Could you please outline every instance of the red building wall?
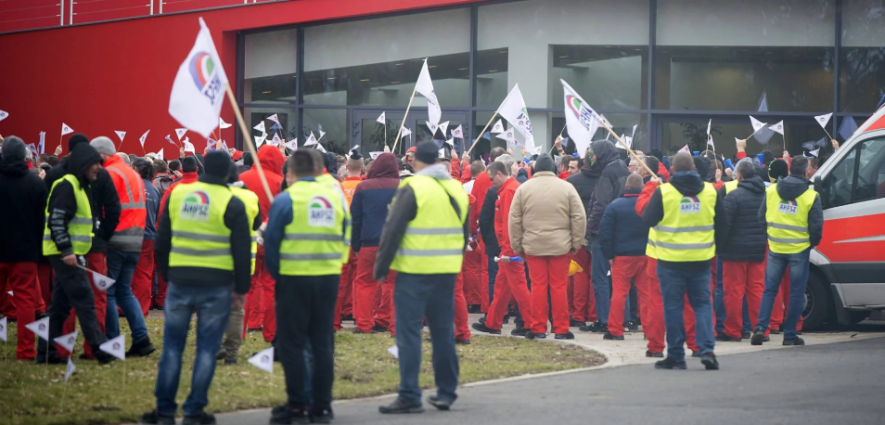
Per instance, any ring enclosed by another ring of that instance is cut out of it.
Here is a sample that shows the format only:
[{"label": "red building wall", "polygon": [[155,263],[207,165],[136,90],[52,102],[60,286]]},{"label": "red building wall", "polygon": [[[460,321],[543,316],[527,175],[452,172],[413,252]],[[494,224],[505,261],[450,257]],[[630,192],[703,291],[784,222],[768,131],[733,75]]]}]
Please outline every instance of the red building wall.
[{"label": "red building wall", "polygon": [[[175,149],[163,139],[180,126],[168,113],[169,96],[176,72],[192,46],[199,28],[198,17],[202,16],[210,29],[231,84],[236,83],[237,32],[242,30],[475,2],[475,0],[298,0],[275,2],[86,25],[79,25],[0,35],[0,108],[11,115],[0,123],[0,134],[21,136],[27,143],[37,143],[40,130],[46,132],[46,152],[51,153],[59,143],[62,122],[91,137],[105,135],[115,139],[114,130],[126,131],[127,135],[121,150],[140,154],[139,135],[151,129],[145,148],[146,152]],[[221,115],[226,122],[234,122],[234,113],[227,101]],[[189,133],[192,142],[200,149],[205,146],[198,134]],[[221,138],[233,141],[233,129],[229,129]],[[192,3],[210,3],[210,0],[197,0]],[[43,0],[27,0],[36,5]]]}]

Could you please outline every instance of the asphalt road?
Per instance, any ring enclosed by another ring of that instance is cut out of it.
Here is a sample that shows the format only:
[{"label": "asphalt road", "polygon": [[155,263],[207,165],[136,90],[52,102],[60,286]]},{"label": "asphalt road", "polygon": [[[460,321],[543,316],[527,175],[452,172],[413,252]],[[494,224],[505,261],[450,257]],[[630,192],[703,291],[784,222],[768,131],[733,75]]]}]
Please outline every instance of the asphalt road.
[{"label": "asphalt road", "polygon": [[[885,337],[859,341],[749,353],[720,357],[721,371],[705,371],[698,361],[689,361],[688,371],[658,371],[647,365],[629,366],[460,388],[460,397],[451,412],[440,412],[427,405],[428,411],[419,415],[388,416],[377,413],[377,405],[389,403],[391,398],[340,403],[335,405],[336,424],[464,425],[469,423],[518,425],[559,424],[714,424],[718,425],[773,424],[885,424]],[[269,410],[219,415],[219,424],[267,424],[269,417]]]}]

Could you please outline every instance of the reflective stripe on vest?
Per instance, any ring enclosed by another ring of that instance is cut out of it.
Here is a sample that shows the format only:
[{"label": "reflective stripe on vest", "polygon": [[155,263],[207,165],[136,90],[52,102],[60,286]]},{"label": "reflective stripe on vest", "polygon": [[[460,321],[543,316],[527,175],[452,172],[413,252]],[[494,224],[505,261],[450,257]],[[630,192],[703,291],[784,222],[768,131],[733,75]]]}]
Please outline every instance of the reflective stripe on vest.
[{"label": "reflective stripe on vest", "polygon": [[246,210],[251,239],[251,274],[254,274],[256,265],[257,245],[257,241],[255,229],[253,229],[254,222],[260,211],[258,196],[250,190],[239,187],[233,186],[230,188],[233,194],[244,203]]},{"label": "reflective stripe on vest", "polygon": [[[67,232],[70,238],[73,253],[77,255],[84,255],[91,251],[94,225],[89,199],[85,191],[81,187],[79,180],[71,174],[67,174],[53,183],[48,199],[52,198],[51,194],[60,182],[67,181],[72,187],[77,207],[74,217],[67,223]],[[44,256],[55,255],[60,255],[61,253],[51,236],[50,223],[51,212],[49,212],[48,201],[45,209],[46,219],[44,226],[44,231],[42,248]]]},{"label": "reflective stripe on vest", "polygon": [[225,186],[216,185],[200,182],[185,184],[179,184],[171,194],[168,203],[172,235],[172,246],[170,250],[169,267],[194,267],[233,271],[234,267],[230,241],[231,232],[224,222],[224,214],[233,195],[230,189]]},{"label": "reflective stripe on vest", "polygon": [[[464,244],[463,228],[468,212],[469,206],[467,196],[461,184],[453,179],[437,180],[431,177],[418,174],[400,182],[400,188],[407,184],[413,188],[417,209],[416,217],[409,223],[391,268],[398,271],[413,274],[438,274],[459,273],[462,268]],[[453,207],[450,199],[454,199],[458,207],[458,214]]]},{"label": "reflective stripe on vest", "polygon": [[655,249],[658,260],[674,262],[685,262],[702,261],[712,259],[715,254],[714,223],[717,192],[710,183],[704,183],[704,189],[695,196],[685,196],[681,193],[671,184],[665,184],[660,187],[663,205],[664,217],[655,228]]},{"label": "reflective stripe on vest", "polygon": [[[122,181],[122,185],[125,189],[125,198],[119,186],[117,192],[120,199],[121,209],[120,221],[108,244],[111,248],[132,252],[141,252],[146,216],[144,199],[145,195],[143,183],[140,178],[135,178],[134,185],[126,175],[132,170],[124,171],[118,168],[121,163],[116,162],[104,168]],[[116,180],[115,187],[121,182]]]},{"label": "reflective stripe on vest", "polygon": [[810,188],[794,200],[784,200],[777,194],[777,185],[772,185],[766,191],[766,217],[769,248],[772,252],[783,254],[792,254],[802,252],[810,247],[810,237],[808,229],[808,214],[813,206],[817,192]]},{"label": "reflective stripe on vest", "polygon": [[646,249],[646,255],[651,258],[657,259],[656,248],[656,234],[654,228],[650,228],[649,231],[647,244]]},{"label": "reflective stripe on vest", "polygon": [[339,274],[348,254],[348,247],[344,242],[350,240],[350,221],[349,214],[343,194],[339,189],[325,181],[315,181],[298,180],[286,190],[292,201],[292,221],[285,226],[283,239],[280,245],[280,274],[286,276],[315,276]]}]

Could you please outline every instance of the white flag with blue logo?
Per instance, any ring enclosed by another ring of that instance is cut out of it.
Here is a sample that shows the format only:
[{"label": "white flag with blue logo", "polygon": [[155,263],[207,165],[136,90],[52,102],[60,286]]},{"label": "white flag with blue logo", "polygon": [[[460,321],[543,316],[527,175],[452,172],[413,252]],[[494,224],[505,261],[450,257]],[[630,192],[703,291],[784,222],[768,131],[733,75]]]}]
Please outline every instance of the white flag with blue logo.
[{"label": "white flag with blue logo", "polygon": [[7,342],[8,340],[7,333],[8,319],[4,316],[0,321],[0,338],[3,342]]},{"label": "white flag with blue logo", "polygon": [[53,339],[57,344],[64,348],[68,351],[73,351],[76,342],[78,331],[75,329],[73,332]]},{"label": "white flag with blue logo", "polygon": [[72,358],[69,358],[67,363],[65,375],[65,383],[67,383],[70,377],[76,372],[76,368],[74,362],[73,364]]},{"label": "white flag with blue logo", "polygon": [[45,137],[46,133],[42,131],[39,134],[39,140],[38,149],[40,154],[46,153],[45,152]]},{"label": "white flag with blue logo", "polygon": [[497,110],[498,115],[502,116],[506,120],[525,138],[525,146],[528,151],[534,151],[534,146],[532,130],[532,125],[528,114],[526,105],[517,84],[513,88]]},{"label": "white flag with blue logo", "polygon": [[49,337],[49,318],[48,316],[39,320],[29,323],[25,327],[39,337],[47,341]]},{"label": "white flag with blue logo", "polygon": [[121,360],[125,360],[126,353],[125,344],[125,335],[119,335],[119,336],[109,340],[99,346],[100,350],[109,354]]},{"label": "white flag with blue logo", "polygon": [[274,347],[270,347],[255,354],[255,355],[248,359],[248,362],[254,366],[262,370],[272,374],[273,373],[274,359]]},{"label": "white flag with blue logo", "polygon": [[175,78],[170,98],[169,113],[183,126],[207,138],[219,124],[219,118],[225,95],[225,89],[228,82],[209,30],[202,18],[199,18],[200,29],[193,47],[187,57],[181,65]]},{"label": "white flag with blue logo", "polygon": [[427,63],[427,59],[425,59],[423,66],[416,84],[415,91],[421,94],[426,98],[428,107],[428,121],[436,125],[438,124],[441,118],[441,108],[434,90]]}]

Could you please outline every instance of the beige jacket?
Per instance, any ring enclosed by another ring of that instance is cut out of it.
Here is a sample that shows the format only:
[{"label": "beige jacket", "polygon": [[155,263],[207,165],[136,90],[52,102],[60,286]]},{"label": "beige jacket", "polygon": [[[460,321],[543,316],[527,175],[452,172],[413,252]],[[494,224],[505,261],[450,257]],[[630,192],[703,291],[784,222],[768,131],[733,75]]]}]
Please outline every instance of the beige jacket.
[{"label": "beige jacket", "polygon": [[510,243],[515,253],[536,256],[557,256],[566,254],[572,249],[581,249],[585,244],[586,212],[579,195],[573,185],[560,179],[553,172],[538,172],[516,190],[510,211],[509,220]]}]

